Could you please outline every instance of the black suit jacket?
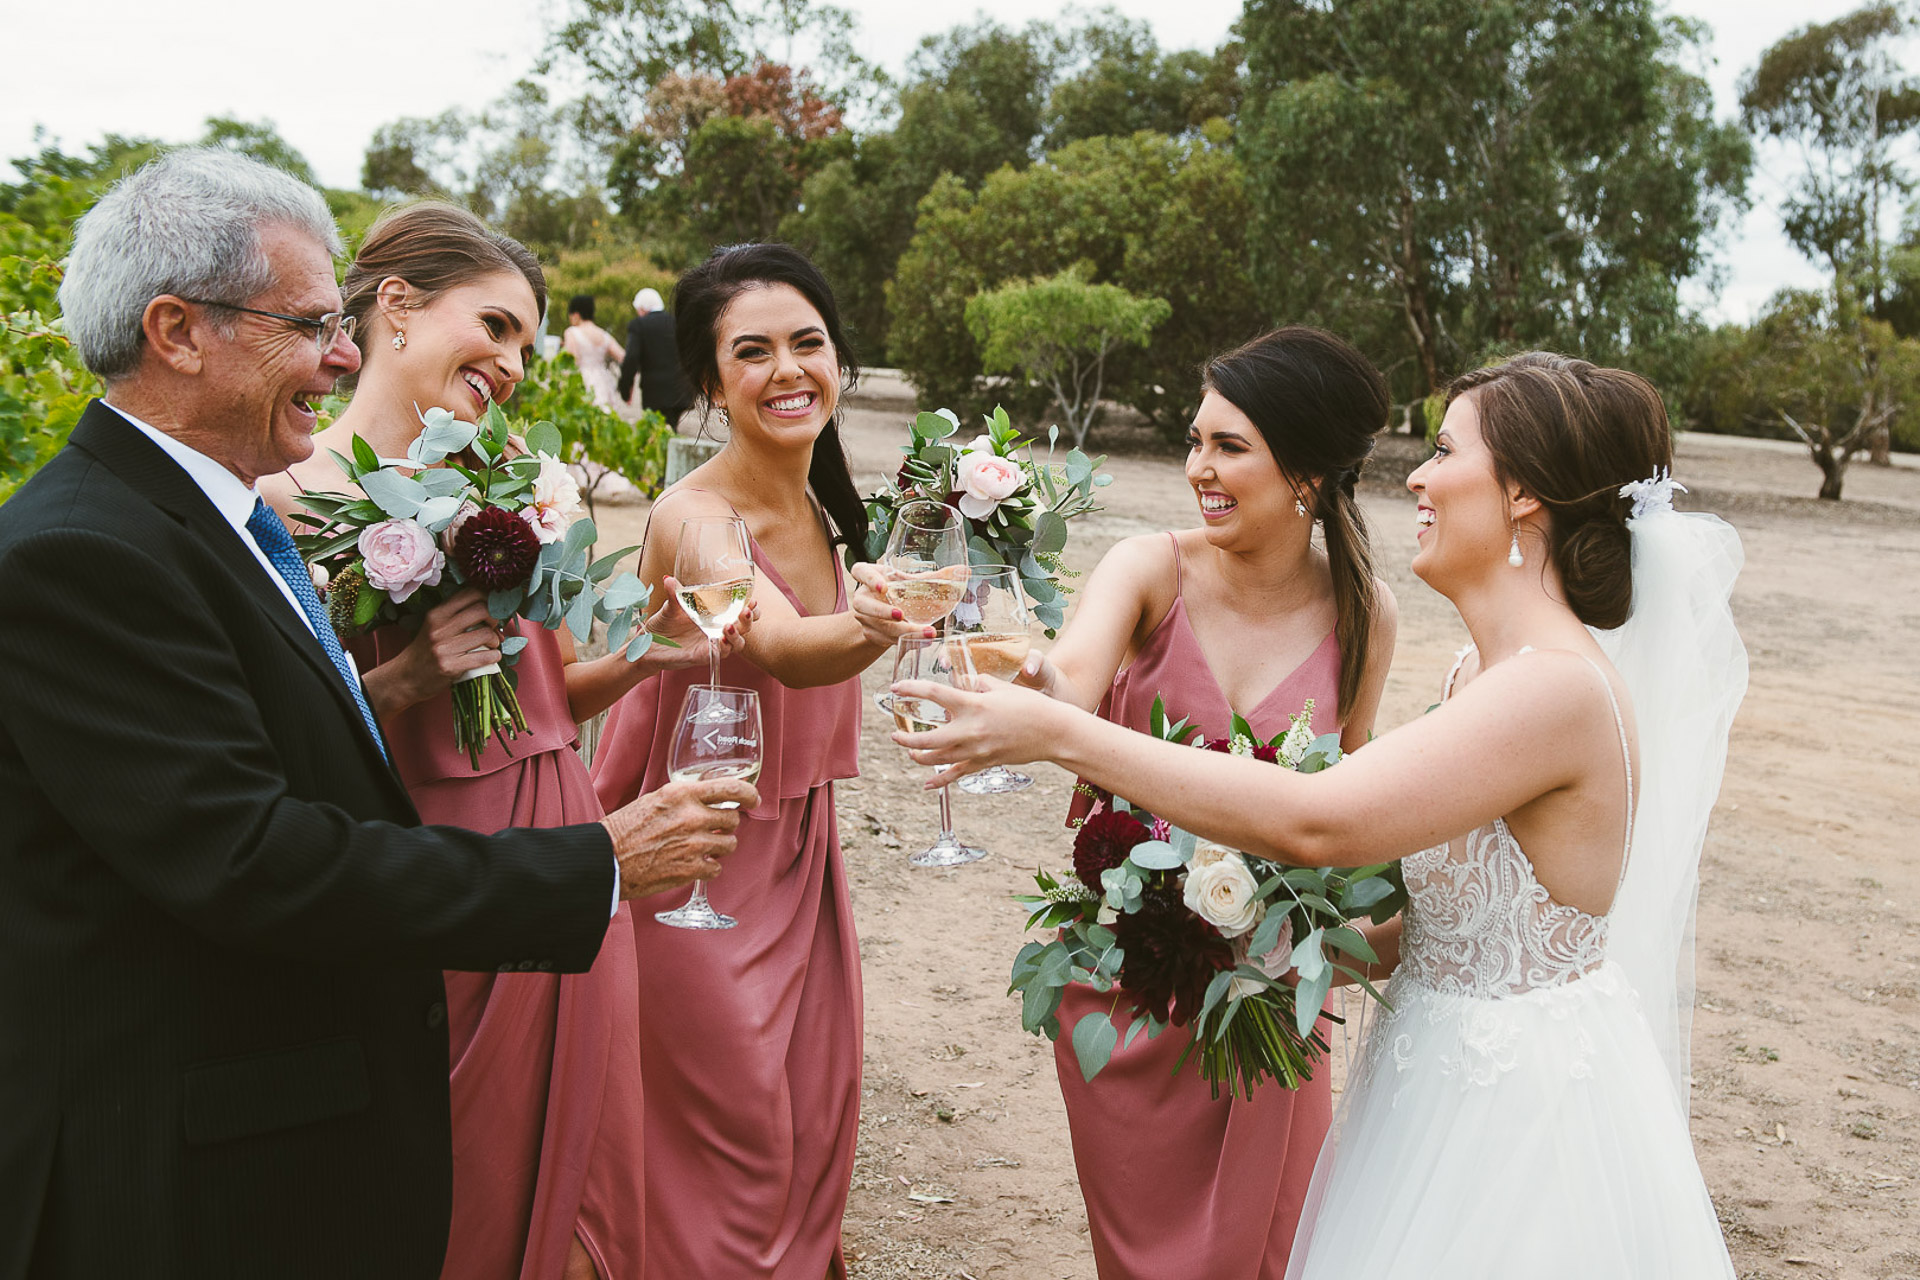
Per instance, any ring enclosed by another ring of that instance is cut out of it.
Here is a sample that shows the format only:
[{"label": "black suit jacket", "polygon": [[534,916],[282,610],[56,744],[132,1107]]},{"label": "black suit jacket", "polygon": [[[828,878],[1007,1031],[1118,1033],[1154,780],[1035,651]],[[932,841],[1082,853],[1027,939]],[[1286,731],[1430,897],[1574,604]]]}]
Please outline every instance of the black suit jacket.
[{"label": "black suit jacket", "polygon": [[637,375],[640,382],[643,408],[669,413],[685,410],[692,404],[678,363],[674,318],[667,311],[652,311],[629,322],[625,352],[617,389],[621,399],[629,399]]},{"label": "black suit jacket", "polygon": [[585,970],[607,928],[612,846],[599,826],[487,836],[422,826],[331,663],[250,551],[187,475],[116,412],[94,403],[66,448],[0,509],[0,1277],[437,1277],[449,1218],[448,1044],[441,968]]}]

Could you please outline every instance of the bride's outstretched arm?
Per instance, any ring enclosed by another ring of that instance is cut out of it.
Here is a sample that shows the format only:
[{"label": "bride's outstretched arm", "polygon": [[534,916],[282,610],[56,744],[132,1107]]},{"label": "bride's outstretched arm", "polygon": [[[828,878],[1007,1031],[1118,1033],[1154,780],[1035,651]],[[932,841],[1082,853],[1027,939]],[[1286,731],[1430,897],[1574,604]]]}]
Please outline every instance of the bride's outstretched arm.
[{"label": "bride's outstretched arm", "polygon": [[1454,837],[1589,775],[1617,745],[1606,691],[1584,658],[1571,651],[1545,650],[1508,660],[1485,673],[1442,707],[1376,740],[1335,767],[1309,776],[1258,761],[1156,740],[1028,690],[992,681],[979,693],[916,682],[896,686],[897,693],[939,701],[950,717],[945,727],[925,734],[894,734],[919,763],[951,765],[927,785],[938,786],[985,765],[1047,759],[1203,837],[1270,859],[1302,865],[1345,865],[1399,858]]}]

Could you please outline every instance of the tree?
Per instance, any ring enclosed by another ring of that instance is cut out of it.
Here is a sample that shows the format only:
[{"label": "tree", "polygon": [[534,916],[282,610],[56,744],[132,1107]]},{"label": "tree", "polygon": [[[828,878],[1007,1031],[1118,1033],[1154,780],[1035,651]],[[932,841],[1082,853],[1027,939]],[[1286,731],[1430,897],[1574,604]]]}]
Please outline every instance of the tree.
[{"label": "tree", "polygon": [[321,184],[305,157],[281,137],[272,121],[248,122],[229,117],[208,117],[200,145],[216,147],[246,155],[283,171],[317,189]]},{"label": "tree", "polygon": [[1057,36],[1056,77],[1045,106],[1044,143],[1049,152],[1079,139],[1100,136],[1124,136],[1144,130],[1177,136],[1199,128],[1212,118],[1231,118],[1237,113],[1240,95],[1240,47],[1231,42],[1212,55],[1198,50],[1161,52],[1146,21],[1126,19],[1110,9]]},{"label": "tree", "polygon": [[0,502],[61,448],[88,401],[101,391],[97,380],[87,371],[58,319],[57,292],[74,221],[93,200],[88,181],[107,181],[101,164],[73,163],[49,146],[40,157],[14,162],[25,181],[7,190],[8,211],[0,211]]},{"label": "tree", "polygon": [[980,349],[983,369],[989,374],[1025,375],[1047,386],[1065,417],[1074,448],[1081,448],[1097,413],[1107,357],[1118,345],[1146,346],[1153,330],[1172,310],[1164,299],[1138,297],[1113,284],[1089,284],[1090,264],[1081,263],[1045,279],[1013,281],[972,297],[965,306],[965,321]]},{"label": "tree", "polygon": [[[1870,365],[1883,345],[1854,330],[1885,309],[1892,275],[1882,227],[1884,206],[1914,191],[1913,174],[1900,160],[1898,144],[1920,124],[1920,81],[1902,75],[1888,45],[1911,25],[1894,3],[1872,3],[1827,24],[1810,24],[1770,47],[1742,83],[1741,103],[1746,123],[1757,133],[1798,144],[1802,166],[1781,211],[1789,239],[1807,258],[1825,262],[1833,276],[1832,318],[1846,342]],[[1884,422],[1871,432],[1869,447],[1877,463],[1888,464],[1889,433]],[[1873,368],[1864,366],[1860,375],[1869,383],[1877,382]],[[1838,497],[1838,479],[1829,477],[1834,496]]]},{"label": "tree", "polygon": [[1688,398],[1689,417],[1709,429],[1789,437],[1805,443],[1821,472],[1820,499],[1840,500],[1847,466],[1876,431],[1899,425],[1903,412],[1920,390],[1920,340],[1898,338],[1887,323],[1868,318],[1846,328],[1835,321],[1836,300],[1828,292],[1790,291],[1781,292],[1749,329],[1728,328],[1712,335]]},{"label": "tree", "polygon": [[1387,366],[1402,400],[1430,395],[1489,349],[1548,344],[1611,362],[1660,339],[1678,317],[1678,283],[1702,269],[1708,237],[1722,208],[1742,199],[1750,149],[1738,129],[1712,123],[1708,87],[1678,63],[1700,29],[1654,16],[1652,0],[1593,5],[1560,0],[1353,0],[1333,6],[1300,0],[1250,0],[1241,26],[1249,75],[1241,132],[1254,205],[1255,276],[1278,314],[1321,322],[1351,336]]},{"label": "tree", "polygon": [[1051,276],[1081,261],[1090,265],[1089,283],[1115,284],[1136,295],[1164,299],[1171,309],[1146,348],[1113,352],[1104,374],[1109,396],[1145,414],[1170,433],[1184,428],[1199,399],[1197,371],[1207,357],[1255,336],[1272,319],[1246,272],[1248,210],[1245,179],[1225,125],[1218,122],[1206,134],[1177,140],[1150,133],[1079,141],[1025,170],[1002,168],[973,193],[952,176],[938,180],[920,205],[916,232],[889,288],[891,353],[919,387],[923,405],[983,412],[999,399],[1016,415],[1044,410],[1048,392],[1031,393],[1017,385],[988,390],[978,383],[982,355],[964,316],[967,299],[1013,279]]}]

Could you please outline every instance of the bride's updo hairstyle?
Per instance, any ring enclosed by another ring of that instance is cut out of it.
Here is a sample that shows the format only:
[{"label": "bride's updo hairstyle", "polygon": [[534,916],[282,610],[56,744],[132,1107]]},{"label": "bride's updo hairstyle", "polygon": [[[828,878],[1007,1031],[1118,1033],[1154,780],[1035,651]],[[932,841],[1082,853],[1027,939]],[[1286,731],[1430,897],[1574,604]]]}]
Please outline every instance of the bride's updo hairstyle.
[{"label": "bride's updo hairstyle", "polygon": [[[675,337],[683,378],[705,398],[708,411],[718,404],[722,385],[717,351],[720,319],[729,305],[748,289],[784,285],[797,290],[820,315],[841,374],[841,398],[855,387],[860,369],[843,329],[834,294],[824,275],[803,253],[786,244],[754,242],[716,248],[707,260],[680,275],[674,294]],[[815,440],[807,482],[833,525],[831,541],[851,548],[859,559],[866,556],[868,517],[849,470],[839,431],[841,403],[836,403],[836,411]]]},{"label": "bride's updo hairstyle", "polygon": [[425,305],[441,292],[499,272],[518,272],[531,287],[539,314],[545,316],[548,300],[547,281],[535,255],[519,242],[491,230],[467,210],[443,201],[421,201],[382,213],[368,231],[341,284],[345,310],[356,318],[356,336],[365,363],[381,355],[387,341],[375,339],[373,320],[378,313],[377,291],[381,281],[396,276],[416,290],[416,305]]},{"label": "bride's updo hairstyle", "polygon": [[1656,389],[1638,374],[1552,353],[1530,352],[1461,376],[1448,389],[1448,402],[1470,395],[1499,480],[1540,501],[1547,514],[1549,550],[1571,608],[1584,624],[1606,631],[1627,621],[1632,595],[1630,544],[1626,521],[1632,507],[1619,488],[1671,465],[1672,443],[1666,409]]},{"label": "bride's updo hairstyle", "polygon": [[1355,494],[1359,474],[1388,418],[1390,402],[1384,378],[1362,354],[1335,335],[1303,325],[1276,329],[1209,361],[1203,371],[1204,386],[1232,403],[1260,432],[1286,481],[1321,526],[1331,571],[1341,663],[1338,697],[1343,711],[1357,701],[1377,604],[1376,583],[1367,528]]}]

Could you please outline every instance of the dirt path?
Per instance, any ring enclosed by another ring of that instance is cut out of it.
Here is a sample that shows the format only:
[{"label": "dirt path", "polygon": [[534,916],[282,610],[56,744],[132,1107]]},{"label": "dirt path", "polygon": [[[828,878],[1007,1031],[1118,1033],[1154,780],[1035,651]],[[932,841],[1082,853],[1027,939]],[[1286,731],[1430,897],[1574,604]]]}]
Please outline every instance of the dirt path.
[{"label": "dirt path", "polygon": [[[1920,1277],[1915,1181],[1920,1178],[1920,879],[1910,848],[1920,809],[1920,470],[1853,467],[1844,505],[1812,501],[1818,475],[1804,456],[1703,436],[1683,438],[1676,472],[1694,488],[1683,505],[1722,512],[1742,531],[1748,558],[1735,606],[1754,665],[1705,859],[1698,931],[1699,1004],[1694,1033],[1693,1135],[1741,1277]],[[860,1147],[845,1235],[856,1278],[1091,1279],[1095,1276],[1049,1044],[1024,1034],[1005,982],[1024,918],[1013,902],[1037,862],[1059,866],[1069,847],[1060,824],[1070,779],[1049,765],[1033,768],[1039,785],[1015,797],[956,797],[956,827],[994,856],[951,872],[912,870],[904,855],[934,832],[934,802],[869,707],[859,780],[841,789],[839,816],[853,881],[866,979],[866,1080]],[[1464,633],[1450,607],[1406,571],[1412,548],[1412,500],[1394,486],[1412,457],[1401,440],[1362,494],[1383,570],[1402,607],[1399,646],[1379,723],[1388,729],[1425,709]],[[1078,524],[1068,560],[1084,573],[1121,536],[1198,523],[1176,458],[1116,458],[1105,513]],[[894,463],[909,407],[871,401],[849,413],[848,444],[863,491]],[[641,507],[605,508],[608,536],[638,542]]]}]

